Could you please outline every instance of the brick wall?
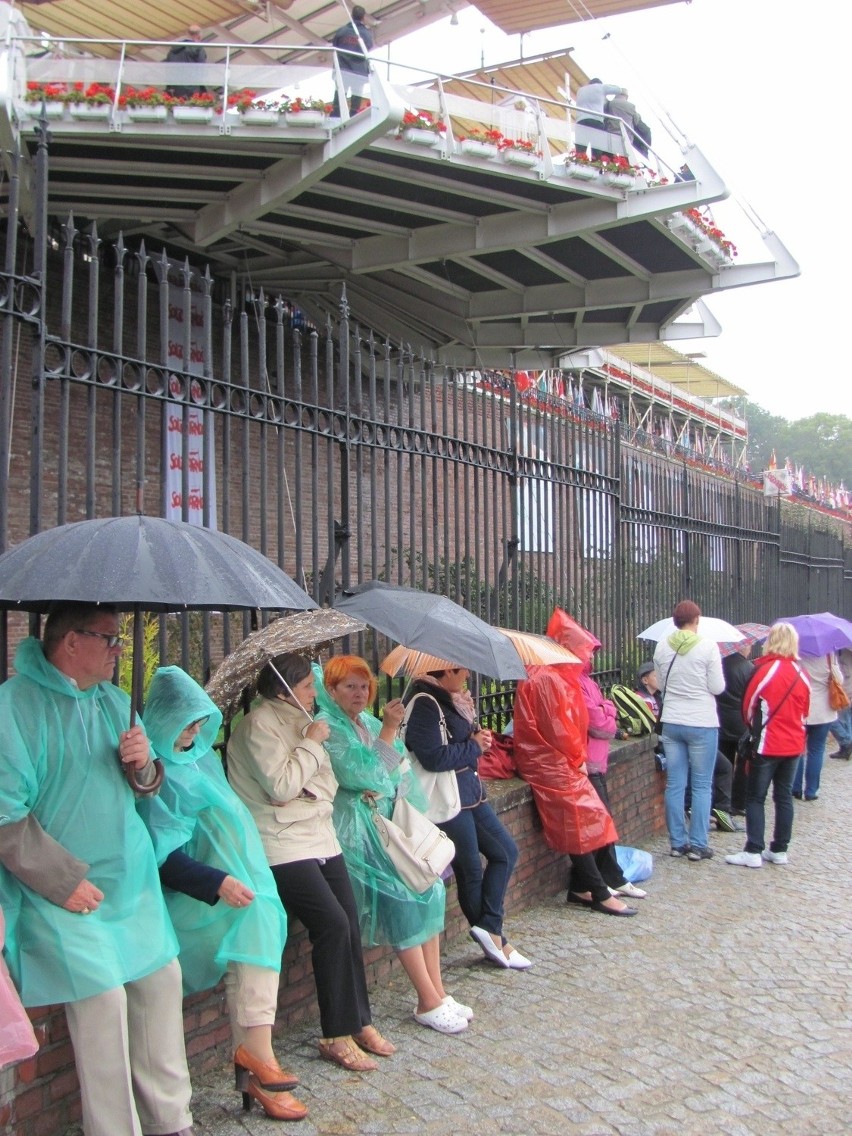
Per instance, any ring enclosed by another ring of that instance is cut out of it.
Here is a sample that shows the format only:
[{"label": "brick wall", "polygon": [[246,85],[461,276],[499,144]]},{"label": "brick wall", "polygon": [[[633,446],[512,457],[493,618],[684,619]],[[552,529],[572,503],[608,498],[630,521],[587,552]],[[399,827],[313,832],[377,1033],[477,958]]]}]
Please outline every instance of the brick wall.
[{"label": "brick wall", "polygon": [[[79,1093],[63,1008],[54,1006],[31,1012],[41,1049],[33,1059],[0,1073],[0,1130],[14,1136],[56,1136],[80,1117]],[[507,910],[514,925],[520,922],[517,912],[542,897],[554,895],[567,885],[566,858],[547,849],[530,790],[522,780],[489,782],[489,799],[518,844],[520,856],[507,896]],[[663,778],[654,768],[651,738],[613,744],[608,785],[621,843],[643,844],[664,827],[662,803]],[[186,999],[184,1009],[187,1052],[195,1072],[225,1064],[220,1047],[230,1038],[222,985]],[[295,1023],[318,1018],[310,960],[310,945],[303,927],[293,923],[285,952],[276,1031],[280,1033]],[[364,953],[369,985],[379,985],[399,963],[391,950],[376,947]],[[452,940],[467,932],[467,926],[455,899],[455,882],[449,884],[445,937]]]}]

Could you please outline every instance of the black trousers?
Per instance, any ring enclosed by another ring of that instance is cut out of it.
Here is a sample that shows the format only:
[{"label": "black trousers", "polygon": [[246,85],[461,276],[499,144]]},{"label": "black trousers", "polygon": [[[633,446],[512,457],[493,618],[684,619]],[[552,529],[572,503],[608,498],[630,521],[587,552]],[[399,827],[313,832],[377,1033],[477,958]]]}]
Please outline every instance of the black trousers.
[{"label": "black trousers", "polygon": [[355,1034],[372,1022],[364,969],[358,915],[350,881],[342,854],[324,861],[311,859],[276,865],[271,867],[281,901],[289,917],[298,918],[307,929],[312,948],[312,959],[323,1037],[328,1038]]},{"label": "black trousers", "polygon": [[[608,888],[617,888],[622,886],[627,882],[618,862],[614,844],[608,844],[604,848],[597,850],[594,854],[598,870]],[[606,775],[602,773],[589,773],[588,777],[610,816],[612,812],[606,782]]]}]

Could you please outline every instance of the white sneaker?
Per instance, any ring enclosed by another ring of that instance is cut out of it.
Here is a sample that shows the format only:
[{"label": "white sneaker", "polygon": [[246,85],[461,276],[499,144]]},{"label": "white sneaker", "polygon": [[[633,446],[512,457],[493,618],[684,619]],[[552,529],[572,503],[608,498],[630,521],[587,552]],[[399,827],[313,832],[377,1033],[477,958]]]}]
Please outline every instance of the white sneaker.
[{"label": "white sneaker", "polygon": [[788,864],[788,856],[786,851],[782,852],[774,852],[768,849],[766,849],[761,853],[763,860],[775,864],[784,865]]},{"label": "white sneaker", "polygon": [[453,1006],[443,1003],[432,1010],[422,1013],[414,1012],[414,1019],[420,1024],[445,1034],[456,1034],[462,1032],[468,1028],[468,1023],[466,1019],[458,1014]]},{"label": "white sneaker", "polygon": [[458,1002],[450,995],[446,995],[442,1001],[442,1005],[447,1005],[459,1016],[463,1018],[468,1022],[473,1020],[474,1012],[472,1008]]},{"label": "white sneaker", "polygon": [[732,865],[754,868],[761,868],[763,861],[760,853],[751,853],[746,851],[742,851],[735,854],[725,856],[725,862]]}]

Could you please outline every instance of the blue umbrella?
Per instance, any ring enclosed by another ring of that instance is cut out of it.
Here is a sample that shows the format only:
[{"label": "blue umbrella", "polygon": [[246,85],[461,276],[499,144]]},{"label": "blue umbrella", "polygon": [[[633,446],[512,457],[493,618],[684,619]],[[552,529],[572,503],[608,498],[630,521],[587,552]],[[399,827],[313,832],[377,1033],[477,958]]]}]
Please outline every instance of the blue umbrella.
[{"label": "blue umbrella", "polygon": [[795,628],[799,636],[799,651],[802,656],[818,657],[845,648],[852,647],[852,622],[828,612],[814,614],[783,617],[775,622],[787,622]]}]

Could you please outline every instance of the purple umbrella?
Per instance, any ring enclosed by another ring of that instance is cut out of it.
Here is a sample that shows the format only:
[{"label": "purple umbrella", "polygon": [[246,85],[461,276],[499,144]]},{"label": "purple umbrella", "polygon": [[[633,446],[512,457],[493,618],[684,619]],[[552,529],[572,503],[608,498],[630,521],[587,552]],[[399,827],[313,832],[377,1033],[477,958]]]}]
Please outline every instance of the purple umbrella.
[{"label": "purple umbrella", "polygon": [[852,622],[828,612],[814,614],[785,617],[777,621],[791,624],[796,630],[799,636],[799,651],[802,656],[818,657],[845,648],[852,647]]},{"label": "purple umbrella", "polygon": [[735,625],[741,633],[743,638],[735,642],[724,642],[719,644],[720,654],[724,657],[732,654],[746,645],[752,646],[765,640],[770,630],[769,626],[760,623],[751,622]]}]

